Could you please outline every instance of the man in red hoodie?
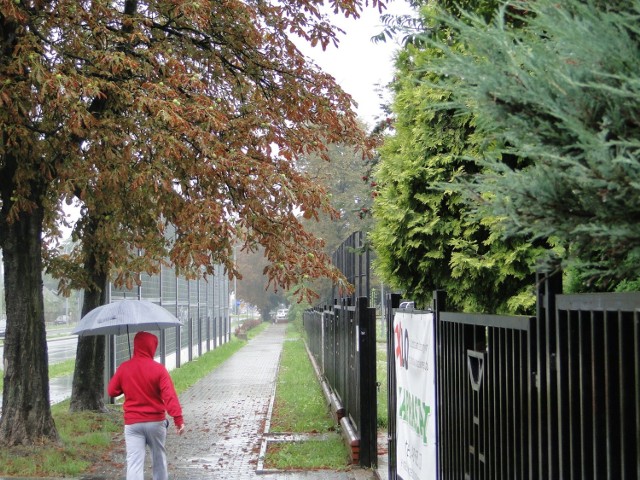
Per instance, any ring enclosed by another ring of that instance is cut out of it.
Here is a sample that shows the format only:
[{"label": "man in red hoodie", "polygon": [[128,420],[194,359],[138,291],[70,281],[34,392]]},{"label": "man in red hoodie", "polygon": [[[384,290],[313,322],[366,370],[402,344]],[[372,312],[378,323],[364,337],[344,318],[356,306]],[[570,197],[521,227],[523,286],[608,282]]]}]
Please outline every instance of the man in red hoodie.
[{"label": "man in red hoodie", "polygon": [[116,397],[124,393],[125,398],[124,405],[125,436],[127,456],[127,480],[143,480],[146,445],[150,447],[152,458],[153,480],[167,480],[168,476],[165,443],[169,423],[165,416],[167,412],[173,419],[177,432],[180,436],[184,430],[182,411],[171,377],[165,367],[154,360],[159,338],[149,332],[140,332],[135,335],[133,358],[121,364],[108,385],[108,394],[112,397]]}]

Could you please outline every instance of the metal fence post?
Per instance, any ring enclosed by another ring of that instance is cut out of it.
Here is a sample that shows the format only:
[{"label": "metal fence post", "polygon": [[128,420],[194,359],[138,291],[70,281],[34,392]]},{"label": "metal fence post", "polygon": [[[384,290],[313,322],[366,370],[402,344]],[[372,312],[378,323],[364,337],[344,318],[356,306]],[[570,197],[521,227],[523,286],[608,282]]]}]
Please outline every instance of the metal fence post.
[{"label": "metal fence post", "polygon": [[387,327],[387,389],[388,411],[388,427],[387,432],[388,454],[388,476],[389,480],[397,480],[397,441],[396,418],[396,409],[397,405],[396,390],[395,353],[395,341],[393,327],[394,313],[394,309],[399,307],[401,295],[393,293],[387,295],[386,300],[385,312]]},{"label": "metal fence post", "polygon": [[[434,316],[434,341],[436,346],[435,369],[435,374],[436,404],[438,407],[438,414],[436,417],[436,437],[440,439],[440,407],[443,403],[444,399],[442,397],[440,385],[440,376],[441,366],[439,361],[442,357],[442,344],[439,335],[439,327],[440,313],[446,309],[446,302],[447,296],[445,290],[434,290],[433,295],[433,303],[432,307]],[[436,470],[437,478],[441,478],[440,470],[442,463],[443,450],[439,444],[436,458],[437,464]]]},{"label": "metal fence post", "polygon": [[368,307],[368,297],[359,297],[357,301],[358,323],[359,360],[360,396],[360,410],[361,414],[360,423],[360,465],[364,467],[371,467],[377,465],[377,396],[376,373],[376,346],[375,323],[375,309]]},{"label": "metal fence post", "polygon": [[556,355],[557,351],[555,317],[555,296],[562,293],[562,275],[539,272],[536,274],[537,296],[537,336],[537,394],[538,444],[537,448],[539,471],[540,476],[551,478],[557,478],[559,471],[559,462],[558,453],[559,447],[555,433],[555,426],[558,421],[558,413],[555,407],[558,393]]}]

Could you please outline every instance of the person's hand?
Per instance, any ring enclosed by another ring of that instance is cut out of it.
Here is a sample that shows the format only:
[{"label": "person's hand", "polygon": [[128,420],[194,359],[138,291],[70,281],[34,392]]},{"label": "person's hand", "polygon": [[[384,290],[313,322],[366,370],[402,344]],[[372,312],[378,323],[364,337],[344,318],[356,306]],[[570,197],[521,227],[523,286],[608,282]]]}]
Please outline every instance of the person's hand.
[{"label": "person's hand", "polygon": [[185,427],[185,425],[183,424],[181,425],[176,425],[176,430],[178,434],[178,435],[182,435],[184,431]]}]

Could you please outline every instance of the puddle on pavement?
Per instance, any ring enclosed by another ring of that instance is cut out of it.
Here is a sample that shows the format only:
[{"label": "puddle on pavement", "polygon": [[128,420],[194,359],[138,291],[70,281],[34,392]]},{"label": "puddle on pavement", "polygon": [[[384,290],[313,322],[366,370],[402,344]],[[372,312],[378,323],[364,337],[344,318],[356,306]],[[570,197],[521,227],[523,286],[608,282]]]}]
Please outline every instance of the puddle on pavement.
[{"label": "puddle on pavement", "polygon": [[70,376],[58,377],[49,380],[50,403],[53,404],[59,403],[69,398],[72,387],[73,376],[71,374]]}]

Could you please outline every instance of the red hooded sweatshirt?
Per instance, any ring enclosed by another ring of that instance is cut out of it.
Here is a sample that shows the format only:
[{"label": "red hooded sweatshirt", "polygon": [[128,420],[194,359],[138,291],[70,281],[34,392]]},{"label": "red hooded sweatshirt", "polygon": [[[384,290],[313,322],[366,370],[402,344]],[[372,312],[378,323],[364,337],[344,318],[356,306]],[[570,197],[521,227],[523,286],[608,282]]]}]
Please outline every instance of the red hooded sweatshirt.
[{"label": "red hooded sweatshirt", "polygon": [[156,336],[147,332],[138,332],[134,339],[134,349],[133,358],[121,364],[108,384],[108,394],[112,397],[116,397],[124,393],[125,397],[124,408],[124,419],[126,425],[144,422],[161,421],[166,418],[165,411],[173,418],[177,428],[184,424],[181,407],[171,378],[165,367],[153,359],[158,345],[158,340]]}]

